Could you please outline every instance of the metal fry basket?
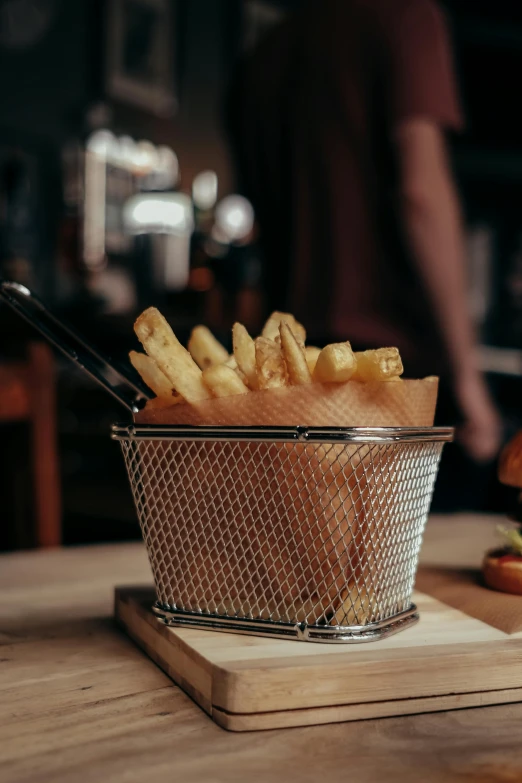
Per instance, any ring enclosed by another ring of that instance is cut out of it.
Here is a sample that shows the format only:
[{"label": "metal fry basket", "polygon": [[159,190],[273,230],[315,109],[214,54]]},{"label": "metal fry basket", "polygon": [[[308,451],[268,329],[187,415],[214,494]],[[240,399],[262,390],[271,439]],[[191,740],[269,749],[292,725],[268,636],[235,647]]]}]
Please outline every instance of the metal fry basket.
[{"label": "metal fry basket", "polygon": [[[112,438],[120,441],[143,534],[153,572],[157,594],[155,612],[169,624],[321,642],[361,642],[379,639],[411,625],[419,618],[411,599],[423,534],[443,445],[452,438],[453,430],[444,428],[193,427],[113,426]],[[0,298],[134,415],[152,394],[129,369],[115,364],[51,313],[30,290],[16,282],[0,280]]]},{"label": "metal fry basket", "polygon": [[156,613],[169,624],[320,642],[362,642],[383,638],[414,623],[419,617],[411,599],[422,539],[443,445],[453,437],[451,428],[311,428],[114,426],[112,435],[121,445],[157,591]]}]

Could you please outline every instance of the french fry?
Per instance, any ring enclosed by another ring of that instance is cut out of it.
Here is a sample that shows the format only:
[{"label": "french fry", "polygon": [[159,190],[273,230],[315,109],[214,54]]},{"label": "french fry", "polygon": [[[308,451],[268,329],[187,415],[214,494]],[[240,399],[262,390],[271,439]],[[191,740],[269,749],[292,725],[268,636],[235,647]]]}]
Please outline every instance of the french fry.
[{"label": "french fry", "polygon": [[201,370],[203,370],[211,366],[225,363],[230,357],[226,350],[207,327],[200,325],[193,328],[188,344],[188,349],[192,357]]},{"label": "french fry", "polygon": [[256,365],[256,350],[254,341],[243,324],[235,323],[232,331],[234,356],[238,367],[245,378],[246,382],[250,389],[255,390],[258,388],[258,383]]},{"label": "french fry", "polygon": [[306,338],[306,330],[295,318],[292,314],[275,311],[269,317],[263,328],[261,336],[274,341],[279,337],[279,327],[281,322],[284,322],[288,324],[297,340],[304,345]]},{"label": "french fry", "polygon": [[233,369],[224,364],[212,366],[203,371],[203,381],[215,397],[226,397],[244,394],[248,393],[248,388],[241,380],[234,369]]},{"label": "french fry", "polygon": [[258,389],[264,389],[279,388],[287,386],[287,382],[286,367],[280,345],[271,340],[264,337],[258,337],[255,341],[257,379]]},{"label": "french fry", "polygon": [[307,384],[312,382],[312,377],[307,363],[304,349],[299,343],[287,323],[283,321],[280,324],[281,351],[286,364],[286,368],[289,382],[292,385],[298,385]]},{"label": "french fry", "polygon": [[166,376],[174,388],[187,402],[192,403],[211,398],[211,394],[203,382],[201,370],[197,366],[187,350],[180,344],[166,320],[155,308],[149,308],[139,316],[135,324],[135,332],[147,353],[151,357]]},{"label": "french fry", "polygon": [[249,385],[245,376],[241,369],[238,366],[235,356],[232,354],[229,358],[224,364],[224,366],[231,368],[245,385],[249,387]]},{"label": "french fry", "polygon": [[169,407],[180,402],[195,403],[215,397],[225,397],[244,394],[253,391],[308,384],[313,382],[340,383],[352,380],[363,382],[389,382],[400,383],[403,366],[398,349],[394,347],[354,353],[349,342],[331,344],[322,349],[314,346],[305,346],[306,331],[293,315],[274,311],[266,322],[261,336],[254,340],[242,324],[236,322],[233,327],[233,355],[229,354],[206,327],[200,325],[193,329],[187,351],[179,342],[164,318],[155,308],[149,308],[135,322],[135,331],[147,354],[130,352],[130,360],[146,384],[156,394],[156,398],[148,403],[151,408]]},{"label": "french fry", "polygon": [[383,348],[361,352],[356,352],[357,367],[352,379],[357,381],[374,382],[388,381],[403,374],[403,364],[398,349],[394,347],[389,348]]},{"label": "french fry", "polygon": [[331,344],[322,349],[317,359],[313,375],[313,380],[319,382],[344,382],[351,379],[356,369],[356,359],[349,342]]},{"label": "french fry", "polygon": [[315,346],[305,346],[305,352],[306,360],[311,374],[313,375],[314,370],[317,362],[318,357],[321,352],[321,349]]},{"label": "french fry", "polygon": [[139,374],[144,382],[154,393],[159,398],[172,399],[174,394],[172,385],[163,372],[152,358],[145,354],[134,351],[130,351],[129,356],[132,365]]}]

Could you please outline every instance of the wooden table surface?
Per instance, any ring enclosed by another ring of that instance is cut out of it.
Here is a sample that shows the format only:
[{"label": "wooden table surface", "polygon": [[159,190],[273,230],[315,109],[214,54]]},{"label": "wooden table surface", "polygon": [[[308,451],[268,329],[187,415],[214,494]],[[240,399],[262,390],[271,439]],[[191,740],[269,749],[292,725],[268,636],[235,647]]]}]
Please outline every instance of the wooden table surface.
[{"label": "wooden table surface", "polygon": [[[150,583],[151,576],[143,545],[132,544],[6,555],[0,558],[0,782],[5,783],[73,783],[124,783],[248,781],[347,781],[394,781],[424,783],[435,781],[522,781],[522,704],[297,729],[235,734],[220,729],[112,624],[113,585]],[[430,520],[423,555],[424,563],[476,565],[494,539],[494,517],[452,516]]]}]

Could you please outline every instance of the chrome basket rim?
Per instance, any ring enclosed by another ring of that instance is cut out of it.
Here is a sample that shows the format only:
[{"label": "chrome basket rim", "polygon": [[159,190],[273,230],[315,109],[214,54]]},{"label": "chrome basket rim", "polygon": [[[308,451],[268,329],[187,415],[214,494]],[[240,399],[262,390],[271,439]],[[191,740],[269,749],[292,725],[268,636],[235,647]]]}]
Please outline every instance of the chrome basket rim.
[{"label": "chrome basket rim", "polygon": [[111,438],[116,441],[162,440],[183,441],[225,441],[309,443],[374,443],[415,442],[451,442],[454,437],[454,427],[319,427],[293,426],[289,427],[277,426],[218,426],[113,424],[111,428]]}]

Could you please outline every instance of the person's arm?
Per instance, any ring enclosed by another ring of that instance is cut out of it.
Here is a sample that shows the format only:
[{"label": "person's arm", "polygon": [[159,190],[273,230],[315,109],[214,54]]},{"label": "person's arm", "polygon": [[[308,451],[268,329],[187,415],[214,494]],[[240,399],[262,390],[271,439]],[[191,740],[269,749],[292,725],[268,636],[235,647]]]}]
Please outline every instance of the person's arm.
[{"label": "person's arm", "polygon": [[454,377],[472,374],[475,370],[475,358],[476,339],[468,313],[465,250],[459,203],[448,164],[443,134],[437,126],[426,120],[412,120],[401,123],[396,134],[400,172],[399,195],[403,220],[412,253],[436,311],[441,331],[445,340]]},{"label": "person's arm", "polygon": [[494,457],[500,445],[500,426],[498,417],[477,364],[477,339],[469,312],[466,273],[466,251],[459,202],[449,165],[443,133],[437,125],[429,120],[411,119],[398,124],[396,135],[396,142],[400,174],[400,189],[401,209],[405,231],[421,278],[431,300],[440,331],[444,340],[453,376],[455,392],[464,417],[464,426],[460,435],[470,454],[477,459],[488,459]]},{"label": "person's arm", "polygon": [[476,363],[477,342],[469,312],[466,279],[466,257],[459,205],[445,149],[444,130],[461,130],[463,122],[446,22],[436,0],[396,0],[383,6],[385,16],[380,17],[378,30],[382,83],[385,90],[390,128],[397,155],[403,224],[419,274],[430,299],[450,362],[454,391],[464,422],[458,436],[474,459],[488,459],[494,456],[500,444],[500,424],[485,383]]}]

